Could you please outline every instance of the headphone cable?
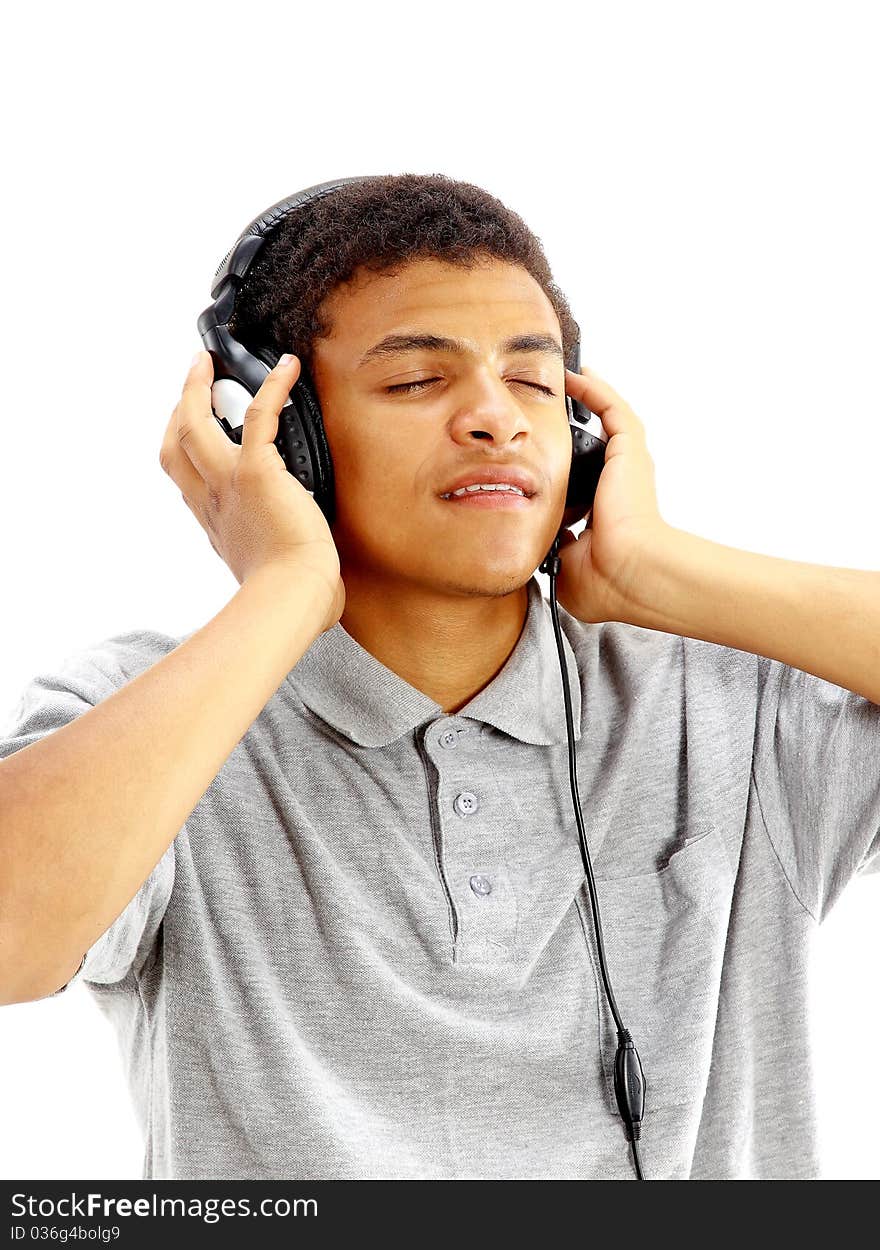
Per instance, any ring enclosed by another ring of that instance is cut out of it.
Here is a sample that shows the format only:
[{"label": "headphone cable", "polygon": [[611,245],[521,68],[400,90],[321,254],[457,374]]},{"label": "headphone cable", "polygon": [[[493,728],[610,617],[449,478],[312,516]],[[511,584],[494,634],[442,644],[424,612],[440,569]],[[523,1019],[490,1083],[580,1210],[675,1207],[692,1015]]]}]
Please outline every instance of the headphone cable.
[{"label": "headphone cable", "polygon": [[558,554],[560,540],[558,534],[549,553],[540,566],[540,571],[550,575],[550,608],[561,671],[566,720],[570,782],[582,859],[585,869],[596,936],[600,967],[605,991],[617,1027],[618,1047],[615,1058],[614,1085],[619,1112],[624,1122],[627,1139],[630,1143],[637,1179],[644,1180],[638,1148],[642,1120],[646,1085],[637,1049],[623,1023],[612,991],[606,963],[603,937],[593,874],[584,828],[576,776],[576,757],[570,691],[556,597],[556,577],[562,566]]}]

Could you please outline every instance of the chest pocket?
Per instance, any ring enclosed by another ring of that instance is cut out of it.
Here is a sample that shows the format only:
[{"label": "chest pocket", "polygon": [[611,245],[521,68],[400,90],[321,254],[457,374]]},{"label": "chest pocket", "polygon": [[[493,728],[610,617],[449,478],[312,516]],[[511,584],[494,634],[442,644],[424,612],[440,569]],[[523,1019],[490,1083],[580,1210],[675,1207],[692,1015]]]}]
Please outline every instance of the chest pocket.
[{"label": "chest pocket", "polygon": [[[609,980],[622,1018],[638,1050],[646,1082],[646,1121],[653,1109],[690,1105],[698,1115],[708,1077],[733,886],[734,872],[720,829],[710,825],[706,832],[683,844],[659,871],[621,878],[595,878]],[[613,1081],[617,1034],[600,971],[587,881],[576,897],[596,979],[600,1021],[599,1032],[609,1109],[617,1113]]]}]

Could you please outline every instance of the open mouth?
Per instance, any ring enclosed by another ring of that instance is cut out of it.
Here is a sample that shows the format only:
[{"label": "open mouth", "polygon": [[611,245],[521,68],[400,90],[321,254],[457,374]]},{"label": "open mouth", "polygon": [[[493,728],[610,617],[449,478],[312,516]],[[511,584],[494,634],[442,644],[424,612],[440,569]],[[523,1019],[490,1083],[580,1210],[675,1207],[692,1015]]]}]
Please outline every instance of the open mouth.
[{"label": "open mouth", "polygon": [[481,487],[471,490],[466,488],[463,493],[440,495],[440,501],[467,508],[499,509],[521,508],[529,506],[533,495],[526,495],[514,489],[486,489]]}]

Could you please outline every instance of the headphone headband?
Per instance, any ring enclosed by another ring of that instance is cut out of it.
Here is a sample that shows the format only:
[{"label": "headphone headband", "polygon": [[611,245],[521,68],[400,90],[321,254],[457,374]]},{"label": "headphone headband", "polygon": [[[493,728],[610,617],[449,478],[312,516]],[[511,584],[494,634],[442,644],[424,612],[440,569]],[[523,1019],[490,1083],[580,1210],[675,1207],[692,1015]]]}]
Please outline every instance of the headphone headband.
[{"label": "headphone headband", "polygon": [[261,249],[264,240],[289,213],[350,183],[363,181],[367,176],[353,176],[318,183],[281,200],[266,210],[247,225],[217,268],[211,288],[212,297],[217,299],[226,280],[231,277],[244,278],[254,258]]}]

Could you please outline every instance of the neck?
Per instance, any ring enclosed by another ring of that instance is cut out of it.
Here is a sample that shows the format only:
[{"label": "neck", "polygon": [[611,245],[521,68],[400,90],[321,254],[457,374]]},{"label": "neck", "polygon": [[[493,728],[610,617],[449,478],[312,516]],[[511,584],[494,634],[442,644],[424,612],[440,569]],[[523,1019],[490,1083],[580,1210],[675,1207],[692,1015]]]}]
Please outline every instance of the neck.
[{"label": "neck", "polygon": [[345,631],[385,666],[442,707],[445,713],[454,713],[491,682],[505,664],[521,635],[528,609],[528,585],[501,596],[443,594],[434,589],[395,582],[389,585],[371,570],[368,578],[351,569],[342,569],[347,601],[340,622]]}]

